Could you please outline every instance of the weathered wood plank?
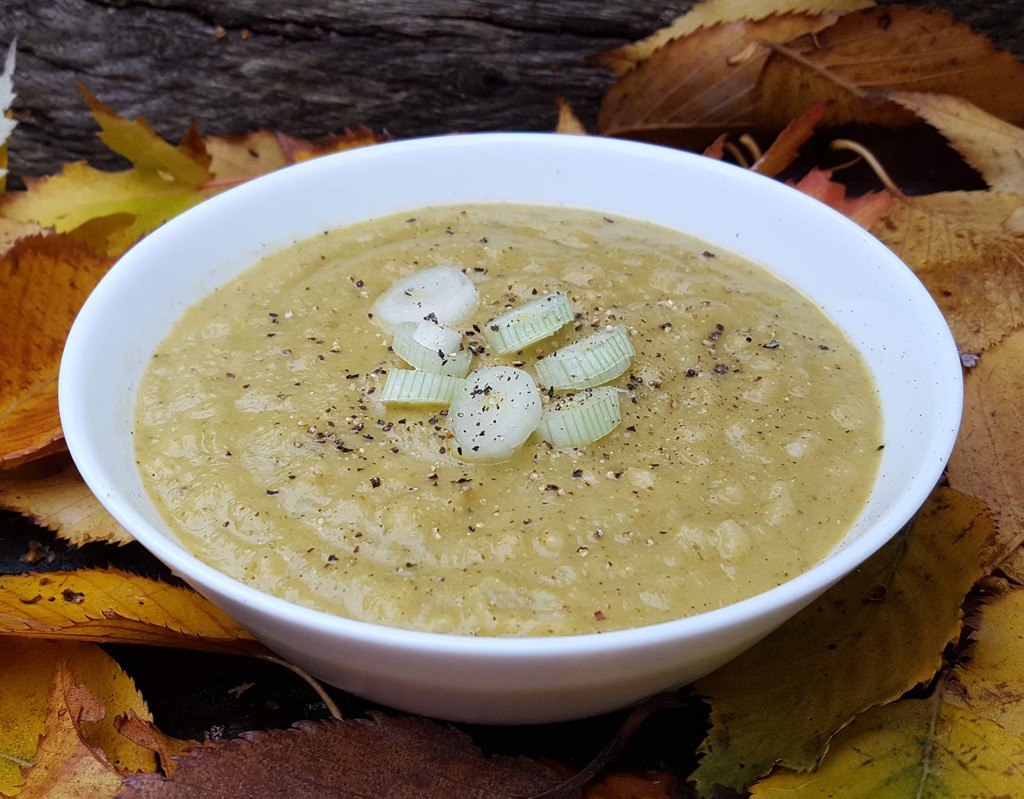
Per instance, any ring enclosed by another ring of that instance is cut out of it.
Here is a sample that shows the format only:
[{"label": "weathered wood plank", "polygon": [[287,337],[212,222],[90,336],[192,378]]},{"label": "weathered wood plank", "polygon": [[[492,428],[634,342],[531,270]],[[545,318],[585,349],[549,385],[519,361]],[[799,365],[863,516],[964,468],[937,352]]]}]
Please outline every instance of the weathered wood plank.
[{"label": "weathered wood plank", "polygon": [[[588,59],[595,54],[648,34],[690,6],[690,0],[288,0],[132,0],[4,0],[0,9],[0,45],[18,36],[16,128],[9,152],[14,175],[44,174],[80,157],[106,167],[117,162],[89,132],[96,129],[74,84],[77,76],[102,100],[127,117],[144,116],[164,137],[179,138],[193,118],[204,133],[233,133],[268,126],[311,138],[362,124],[403,137],[459,130],[550,129],[555,122],[555,93],[560,91],[587,120],[614,77]],[[1024,18],[1018,0],[936,0],[916,4],[949,9],[1020,58],[1024,51]]]}]

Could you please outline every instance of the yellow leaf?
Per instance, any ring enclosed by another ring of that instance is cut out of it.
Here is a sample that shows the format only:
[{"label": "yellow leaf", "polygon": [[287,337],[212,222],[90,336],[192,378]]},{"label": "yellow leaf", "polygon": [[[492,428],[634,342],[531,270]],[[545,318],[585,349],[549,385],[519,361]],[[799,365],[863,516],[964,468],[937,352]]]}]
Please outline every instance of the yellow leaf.
[{"label": "yellow leaf", "polygon": [[993,721],[1010,734],[1024,739],[1024,639],[1021,634],[1024,624],[1024,589],[1017,589],[986,601],[982,609],[966,665],[955,670],[956,683],[951,683],[946,698],[949,703]]},{"label": "yellow leaf", "polygon": [[556,98],[558,109],[558,118],[555,130],[556,133],[581,135],[587,134],[586,128],[576,115],[567,101],[559,93]]},{"label": "yellow leaf", "polygon": [[[102,172],[81,161],[65,166],[60,174],[39,179],[26,179],[27,191],[6,195],[1,211],[11,219],[36,222],[59,232],[69,232],[104,217],[119,215],[117,222],[108,227],[101,249],[111,255],[121,254],[144,235],[204,198],[203,187],[210,178],[210,157],[193,126],[179,146],[175,147],[159,137],[144,120],[126,121],[94,97],[80,84],[83,95],[101,129],[100,138],[116,152],[133,162],[134,169],[114,173]],[[95,247],[98,228],[94,227],[86,237]]]},{"label": "yellow leaf", "polygon": [[6,335],[0,370],[0,468],[8,468],[64,448],[57,404],[57,376],[64,343],[74,318],[88,294],[109,268],[111,260],[66,237],[50,235],[24,237],[0,257],[0,290],[4,299],[4,320]]},{"label": "yellow leaf", "polygon": [[109,761],[101,748],[88,744],[81,728],[102,722],[105,712],[103,705],[89,690],[75,681],[66,663],[60,663],[57,668],[42,736],[32,766],[24,771],[24,781],[17,796],[22,799],[109,799],[121,785],[121,774]]},{"label": "yellow leaf", "polygon": [[836,736],[818,771],[812,774],[785,772],[773,775],[751,789],[751,796],[760,799],[836,799],[908,799],[990,799],[1019,796],[1024,782],[1024,741],[1000,729],[995,723],[941,702],[938,693],[931,700],[905,700],[869,710]]},{"label": "yellow leaf", "polygon": [[998,545],[991,555],[989,566],[995,567],[1024,541],[1024,447],[1024,411],[1020,399],[1024,394],[1024,373],[1021,368],[1024,358],[1024,329],[1018,329],[997,345],[982,354],[976,366],[968,370],[965,379],[965,399],[962,425],[949,464],[949,481],[954,488],[985,500],[993,510],[999,529]]},{"label": "yellow leaf", "polygon": [[981,575],[980,554],[993,530],[981,502],[948,489],[937,489],[907,530],[787,624],[733,662],[696,683],[696,692],[710,699],[712,728],[702,748],[706,753],[693,777],[704,795],[710,795],[714,783],[740,789],[769,772],[777,762],[803,771],[814,767],[832,735],[858,713],[874,705],[893,700],[918,683],[928,681],[940,666],[943,647],[959,635],[962,597]]},{"label": "yellow leaf", "polygon": [[757,21],[769,16],[788,14],[820,14],[833,11],[842,13],[874,6],[873,0],[775,0],[769,3],[752,3],[748,0],[707,0],[694,5],[689,11],[673,20],[670,24],[638,42],[625,45],[597,57],[598,62],[621,75],[648,58],[658,49],[671,41],[691,34],[698,29],[718,24],[743,20]]},{"label": "yellow leaf", "polygon": [[0,633],[19,637],[93,641],[105,643],[137,643],[238,653],[257,653],[266,651],[251,636],[204,598],[189,589],[115,570],[82,569],[78,571],[0,575]]},{"label": "yellow leaf", "polygon": [[77,546],[96,541],[124,544],[134,541],[134,537],[109,514],[84,483],[74,465],[69,463],[58,473],[38,479],[5,479],[0,474],[0,505],[29,517],[38,524],[56,532],[58,536]]},{"label": "yellow leaf", "polygon": [[892,92],[889,97],[912,111],[938,130],[961,156],[978,171],[990,188],[996,191],[1024,195],[1024,130],[984,111],[962,97],[914,92]]},{"label": "yellow leaf", "polygon": [[969,192],[950,192],[914,197],[895,197],[888,209],[870,229],[912,268],[926,286],[946,317],[961,352],[976,353],[998,341],[1009,331],[1024,322],[1024,236],[1007,231],[1005,224],[1014,211],[1024,206],[1024,195],[973,191]]},{"label": "yellow leaf", "polygon": [[0,732],[0,794],[12,794],[22,782],[21,767],[30,766],[37,758],[37,748],[47,715],[48,703],[59,668],[66,668],[77,684],[85,685],[106,709],[102,719],[80,722],[79,731],[85,744],[102,750],[109,763],[120,770],[131,772],[155,769],[154,753],[116,733],[114,716],[130,714],[149,720],[151,716],[133,682],[113,660],[96,645],[84,643],[23,640],[0,638]]}]

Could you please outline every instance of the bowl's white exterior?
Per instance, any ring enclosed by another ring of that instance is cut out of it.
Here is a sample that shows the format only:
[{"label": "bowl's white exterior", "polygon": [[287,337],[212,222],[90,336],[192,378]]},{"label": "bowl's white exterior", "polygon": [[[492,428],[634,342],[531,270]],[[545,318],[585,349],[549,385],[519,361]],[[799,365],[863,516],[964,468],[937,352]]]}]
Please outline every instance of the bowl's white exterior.
[{"label": "bowl's white exterior", "polygon": [[[68,338],[60,375],[60,411],[68,446],[86,482],[106,507],[141,543],[270,647],[329,683],[396,708],[447,719],[495,723],[529,723],[582,717],[621,707],[661,690],[688,683],[729,660],[787,619],[885,543],[924,501],[948,458],[959,425],[962,397],[960,364],[947,325],[920,283],[891,252],[845,217],[776,181],[716,161],[668,149],[601,138],[542,134],[475,134],[383,144],[307,162],[247,183],[190,210],[147,237],[119,262],[88,299]],[[469,638],[383,628],[310,610],[254,590],[216,571],[182,549],[147,499],[136,468],[132,437],[135,388],[152,352],[187,306],[265,254],[327,228],[429,205],[494,201],[588,208],[676,227],[765,264],[814,299],[861,348],[877,380],[886,425],[880,474],[865,510],[842,546],[820,565],[763,595],[703,615],[643,628],[586,636],[520,639]]]}]

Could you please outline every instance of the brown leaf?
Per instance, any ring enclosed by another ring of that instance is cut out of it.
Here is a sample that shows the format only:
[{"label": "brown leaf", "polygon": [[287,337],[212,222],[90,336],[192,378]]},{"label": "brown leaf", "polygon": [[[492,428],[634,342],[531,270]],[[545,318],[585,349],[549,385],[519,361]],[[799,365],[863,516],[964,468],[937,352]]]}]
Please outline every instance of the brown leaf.
[{"label": "brown leaf", "polygon": [[762,127],[779,128],[798,115],[809,103],[832,102],[826,125],[854,122],[885,125],[908,124],[916,117],[882,96],[886,92],[908,90],[957,95],[1002,118],[1018,124],[1024,121],[1024,103],[1019,102],[1024,90],[1024,65],[945,12],[899,6],[864,10],[844,15],[836,24],[816,35],[773,44],[776,53],[765,67],[757,104],[756,120]]},{"label": "brown leaf", "polygon": [[[791,14],[754,21],[738,21],[700,29],[688,36],[674,40],[662,47],[613,86],[602,101],[598,117],[598,131],[604,135],[650,139],[701,150],[722,132],[741,132],[747,130],[755,119],[758,106],[757,88],[767,61],[772,52],[768,44],[790,41],[804,34],[818,33],[837,21],[837,14],[825,14],[818,16]],[[789,116],[779,129],[816,103],[808,100],[798,112]]]},{"label": "brown leaf", "polygon": [[652,140],[691,149],[703,149],[717,133],[781,129],[816,104],[830,103],[824,125],[853,122],[886,125],[910,124],[918,118],[883,95],[907,89],[962,96],[988,112],[1018,125],[1024,120],[1024,66],[947,13],[906,7],[889,7],[838,14],[805,15],[791,14],[754,21],[737,21],[700,29],[663,45],[610,89],[602,104],[598,120],[600,133]]},{"label": "brown leaf", "polygon": [[752,3],[748,0],[707,0],[696,4],[686,13],[674,19],[670,24],[638,42],[625,45],[598,56],[597,61],[621,75],[648,58],[657,50],[671,41],[691,34],[698,29],[718,24],[743,20],[756,21],[772,15],[791,14],[821,14],[827,12],[845,12],[874,6],[873,0],[775,0],[769,3]]},{"label": "brown leaf", "polygon": [[66,236],[54,235],[35,235],[18,240],[0,259],[0,290],[4,298],[5,326],[7,333],[0,371],[0,468],[8,468],[56,451],[63,446],[57,403],[57,374],[65,340],[75,316],[90,291],[109,268],[113,259],[96,252]]},{"label": "brown leaf", "polygon": [[94,641],[105,643],[133,643],[249,654],[267,651],[246,632],[200,595],[188,589],[115,570],[83,569],[78,571],[0,575],[0,635]]},{"label": "brown leaf", "polygon": [[119,789],[122,775],[111,765],[103,751],[86,743],[82,736],[81,724],[101,722],[105,714],[104,706],[88,690],[75,682],[65,663],[58,670],[50,697],[48,713],[33,765],[24,771],[24,782],[18,794],[19,799],[108,799]]},{"label": "brown leaf", "polygon": [[961,97],[913,92],[893,92],[889,97],[915,113],[939,131],[959,154],[979,173],[992,190],[1024,195],[1024,130],[986,112]]},{"label": "brown leaf", "polygon": [[369,719],[321,722],[301,722],[292,729],[246,734],[240,739],[209,743],[177,758],[174,778],[166,779],[153,774],[127,778],[118,799],[136,799],[210,796],[265,797],[271,785],[275,794],[295,799],[358,797],[362,799],[437,799],[525,797],[558,787],[561,781],[539,763],[520,758],[485,758],[465,734],[420,718],[375,715]]},{"label": "brown leaf", "polygon": [[1024,447],[1024,408],[1021,403],[1024,391],[1024,328],[1016,330],[997,345],[983,353],[977,364],[966,372],[964,410],[960,432],[949,463],[949,481],[952,486],[987,502],[995,515],[999,534],[997,546],[991,554],[988,567],[993,568],[1024,542]]},{"label": "brown leaf", "polygon": [[618,772],[607,775],[598,782],[588,787],[584,793],[585,799],[671,799],[678,796],[678,780],[669,772],[658,771],[644,774]]},{"label": "brown leaf", "polygon": [[870,231],[877,236],[908,264],[927,287],[949,323],[961,352],[976,353],[997,342],[1008,332],[1024,322],[1024,236],[1007,230],[1005,224],[1015,211],[1024,205],[1024,195],[973,191],[969,192],[949,192],[917,197],[897,197]]},{"label": "brown leaf", "polygon": [[559,93],[556,97],[558,109],[558,118],[555,130],[556,133],[581,135],[587,134],[587,130],[563,96]]},{"label": "brown leaf", "polygon": [[797,183],[792,184],[795,188],[817,199],[843,214],[865,228],[869,228],[878,221],[892,203],[893,197],[888,191],[873,192],[851,199],[846,197],[846,190],[843,185],[831,180],[831,170],[813,169]]},{"label": "brown leaf", "polygon": [[312,142],[282,134],[280,136],[284,150],[291,162],[295,163],[330,154],[380,143],[390,138],[385,134],[377,134],[368,128],[361,126],[354,130],[346,128],[342,134],[333,134],[322,140]]},{"label": "brown leaf", "polygon": [[200,742],[182,740],[165,734],[150,720],[139,717],[132,709],[125,715],[114,718],[114,726],[118,733],[138,745],[155,753],[159,756],[161,768],[166,776],[172,777],[176,766],[176,758],[183,755],[193,748],[200,746]]},{"label": "brown leaf", "polygon": [[73,464],[69,464],[58,473],[41,479],[9,479],[0,474],[0,506],[21,513],[40,525],[56,532],[58,536],[77,546],[97,541],[122,544],[134,541],[134,537],[111,516],[87,487]]}]

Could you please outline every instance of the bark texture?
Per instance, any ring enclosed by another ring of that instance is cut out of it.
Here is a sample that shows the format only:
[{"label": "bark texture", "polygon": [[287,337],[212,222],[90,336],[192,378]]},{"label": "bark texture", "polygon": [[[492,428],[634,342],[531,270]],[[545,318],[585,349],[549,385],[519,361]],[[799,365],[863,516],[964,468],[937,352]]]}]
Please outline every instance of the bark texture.
[{"label": "bark texture", "polygon": [[[239,133],[267,126],[311,139],[361,124],[402,137],[454,131],[551,129],[556,121],[555,93],[561,93],[588,122],[614,76],[590,60],[595,54],[651,33],[691,6],[688,0],[219,0],[2,0],[0,7],[0,46],[18,37],[15,116],[20,121],[9,147],[13,175],[50,174],[62,164],[84,157],[100,167],[116,166],[116,159],[89,131],[96,130],[74,83],[79,77],[97,97],[127,118],[141,115],[163,136],[177,141],[193,118],[203,133]],[[949,10],[1019,58],[1024,57],[1024,9],[1020,0],[917,0],[916,5]]]}]

